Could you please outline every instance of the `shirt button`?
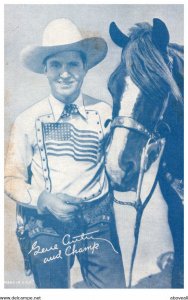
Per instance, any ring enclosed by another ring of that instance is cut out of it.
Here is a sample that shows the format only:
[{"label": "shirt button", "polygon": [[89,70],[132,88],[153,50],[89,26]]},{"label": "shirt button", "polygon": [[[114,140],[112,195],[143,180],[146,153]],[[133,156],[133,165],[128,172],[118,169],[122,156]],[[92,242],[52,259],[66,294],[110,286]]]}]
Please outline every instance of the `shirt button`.
[{"label": "shirt button", "polygon": [[124,124],[124,118],[123,117],[119,117],[118,122],[120,125]]},{"label": "shirt button", "polygon": [[102,133],[100,130],[99,133]]},{"label": "shirt button", "polygon": [[99,122],[96,123],[99,124]]}]

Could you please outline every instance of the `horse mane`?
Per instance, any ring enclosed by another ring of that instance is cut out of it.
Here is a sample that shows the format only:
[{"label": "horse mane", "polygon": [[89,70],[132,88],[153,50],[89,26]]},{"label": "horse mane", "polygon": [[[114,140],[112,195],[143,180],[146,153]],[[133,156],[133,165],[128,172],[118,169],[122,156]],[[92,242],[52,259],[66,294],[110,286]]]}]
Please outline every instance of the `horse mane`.
[{"label": "horse mane", "polygon": [[175,52],[177,55],[183,59],[184,57],[184,46],[174,43],[169,43],[168,47],[170,51]]},{"label": "horse mane", "polygon": [[150,96],[165,97],[170,90],[177,100],[182,100],[182,96],[177,84],[173,77],[170,67],[173,62],[169,61],[168,50],[173,48],[173,51],[177,52],[177,51],[181,52],[180,47],[169,45],[169,49],[167,47],[167,53],[161,53],[154,44],[152,40],[152,26],[148,23],[139,23],[132,27],[129,31],[129,35],[130,41],[127,46],[123,49],[122,54],[122,61],[126,67],[126,71],[133,81],[140,89],[144,93]]}]

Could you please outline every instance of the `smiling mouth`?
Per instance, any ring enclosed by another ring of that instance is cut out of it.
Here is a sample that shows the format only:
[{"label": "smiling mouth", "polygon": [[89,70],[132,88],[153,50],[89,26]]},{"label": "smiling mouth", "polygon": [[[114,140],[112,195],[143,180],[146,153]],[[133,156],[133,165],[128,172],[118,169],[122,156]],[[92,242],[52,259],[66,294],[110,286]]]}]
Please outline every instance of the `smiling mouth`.
[{"label": "smiling mouth", "polygon": [[59,83],[59,87],[63,89],[67,89],[71,87],[72,83],[64,84],[66,83]]},{"label": "smiling mouth", "polygon": [[65,88],[69,88],[74,82],[74,81],[65,82],[61,80],[57,80],[57,82],[61,87]]}]

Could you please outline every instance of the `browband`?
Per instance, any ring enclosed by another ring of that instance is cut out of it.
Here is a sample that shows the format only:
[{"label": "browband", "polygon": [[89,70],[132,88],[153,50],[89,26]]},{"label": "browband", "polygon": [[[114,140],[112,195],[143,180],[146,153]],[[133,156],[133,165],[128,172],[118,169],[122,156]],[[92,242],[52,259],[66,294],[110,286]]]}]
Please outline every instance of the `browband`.
[{"label": "browband", "polygon": [[151,137],[151,133],[141,124],[130,117],[124,116],[119,116],[115,118],[114,119],[111,124],[111,128],[113,128],[120,127],[134,130],[139,132],[150,138]]}]

